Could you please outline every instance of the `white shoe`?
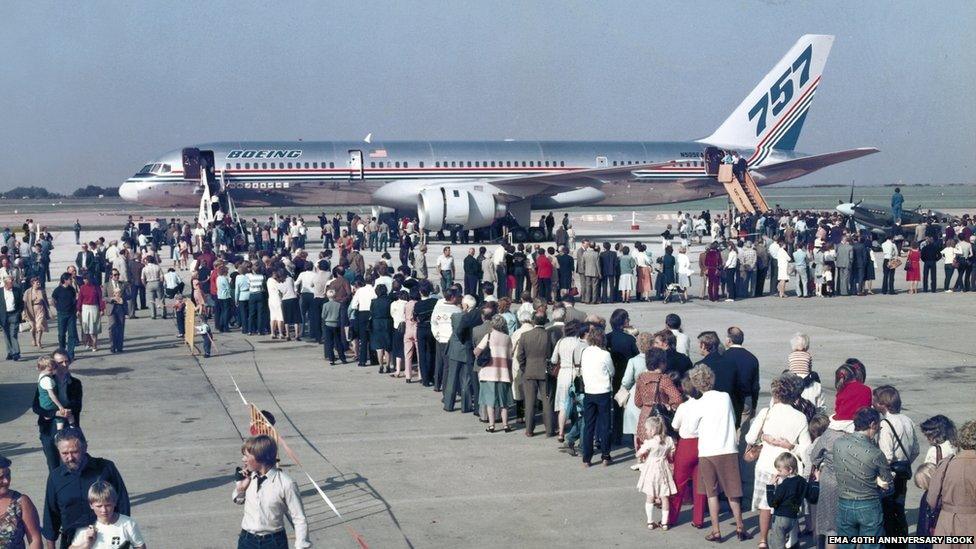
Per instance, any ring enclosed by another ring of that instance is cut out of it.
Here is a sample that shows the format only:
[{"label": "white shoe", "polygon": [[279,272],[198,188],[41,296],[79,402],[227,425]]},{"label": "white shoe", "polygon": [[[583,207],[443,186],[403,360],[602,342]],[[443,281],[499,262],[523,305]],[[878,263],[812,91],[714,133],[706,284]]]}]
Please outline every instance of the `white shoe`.
[{"label": "white shoe", "polygon": [[951,289],[947,290],[945,290],[945,293],[953,293],[953,290]]},{"label": "white shoe", "polygon": [[734,300],[729,298],[725,299],[725,302],[734,302]]},{"label": "white shoe", "polygon": [[635,464],[630,466],[630,469],[636,471],[640,469],[640,464]]}]

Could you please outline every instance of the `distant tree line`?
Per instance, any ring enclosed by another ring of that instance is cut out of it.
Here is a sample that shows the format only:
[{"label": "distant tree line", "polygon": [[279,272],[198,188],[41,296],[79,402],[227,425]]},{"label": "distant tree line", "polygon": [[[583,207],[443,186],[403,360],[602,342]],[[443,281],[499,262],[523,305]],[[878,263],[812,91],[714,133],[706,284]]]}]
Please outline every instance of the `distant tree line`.
[{"label": "distant tree line", "polygon": [[60,193],[52,192],[45,188],[32,186],[28,187],[16,187],[7,191],[0,193],[0,198],[7,199],[58,199],[70,197],[71,198],[95,198],[100,196],[111,197],[118,197],[118,187],[102,187],[93,185],[90,185],[77,189],[70,195],[65,195]]}]

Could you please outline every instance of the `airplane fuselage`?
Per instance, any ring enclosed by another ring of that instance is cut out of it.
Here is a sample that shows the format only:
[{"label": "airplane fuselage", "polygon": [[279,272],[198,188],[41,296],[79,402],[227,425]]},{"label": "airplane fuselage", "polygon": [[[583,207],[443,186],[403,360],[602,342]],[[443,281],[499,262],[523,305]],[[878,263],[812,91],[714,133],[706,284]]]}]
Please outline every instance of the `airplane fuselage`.
[{"label": "airplane fuselage", "polygon": [[[667,166],[636,170],[630,179],[601,184],[598,191],[574,190],[559,194],[534,196],[530,201],[533,208],[588,205],[646,205],[687,201],[723,194],[722,186],[706,174],[703,152],[706,145],[698,142],[479,141],[403,141],[370,143],[350,141],[298,142],[224,142],[195,145],[198,149],[214,151],[215,172],[239,206],[307,206],[324,207],[367,204],[409,209],[415,207],[419,190],[436,183],[475,182],[588,169],[675,161]],[[180,150],[174,150],[147,164],[142,171],[127,180],[119,192],[126,200],[164,207],[195,207],[199,204],[198,181],[184,177]],[[772,151],[763,162],[803,157],[791,151]],[[748,158],[755,152],[741,149],[739,153]],[[760,185],[776,182],[757,179]],[[583,178],[583,184],[596,182]]]}]

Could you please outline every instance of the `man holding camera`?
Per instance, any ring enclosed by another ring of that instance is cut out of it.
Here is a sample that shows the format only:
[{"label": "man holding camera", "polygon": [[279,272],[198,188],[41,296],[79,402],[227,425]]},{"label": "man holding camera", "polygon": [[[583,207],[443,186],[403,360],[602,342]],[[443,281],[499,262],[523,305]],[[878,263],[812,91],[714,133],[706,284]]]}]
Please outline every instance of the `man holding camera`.
[{"label": "man holding camera", "polygon": [[297,483],[286,474],[276,467],[277,455],[277,445],[273,439],[264,434],[246,439],[241,449],[244,467],[238,470],[237,480],[232,497],[234,503],[245,506],[241,532],[238,539],[238,549],[251,549],[264,548],[287,549],[288,545],[283,516],[287,513],[295,529],[295,549],[311,547],[305,513]]}]

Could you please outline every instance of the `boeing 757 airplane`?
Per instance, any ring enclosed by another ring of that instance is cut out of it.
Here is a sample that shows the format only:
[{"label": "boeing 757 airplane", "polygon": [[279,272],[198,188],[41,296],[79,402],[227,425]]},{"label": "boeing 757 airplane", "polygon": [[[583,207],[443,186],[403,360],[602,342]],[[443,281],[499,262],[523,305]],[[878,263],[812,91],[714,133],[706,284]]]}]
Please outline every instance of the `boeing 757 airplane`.
[{"label": "boeing 757 airplane", "polygon": [[[727,193],[718,179],[712,159],[718,151],[731,151],[748,160],[748,170],[759,187],[798,178],[828,166],[877,152],[876,148],[861,148],[814,155],[801,154],[794,150],[835,37],[827,35],[803,35],[712,135],[697,140],[660,142],[574,141],[422,141],[222,142],[202,144],[169,152],[150,162],[119,187],[124,200],[163,207],[197,207],[200,202],[201,185],[196,174],[184,174],[185,166],[208,165],[238,206],[291,206],[332,208],[336,206],[368,204],[416,213],[421,227],[436,231],[451,223],[479,229],[508,214],[525,227],[523,237],[539,240],[530,227],[531,209],[551,209],[593,205],[634,206],[683,202]],[[187,159],[187,151],[194,151],[195,159]]]}]

